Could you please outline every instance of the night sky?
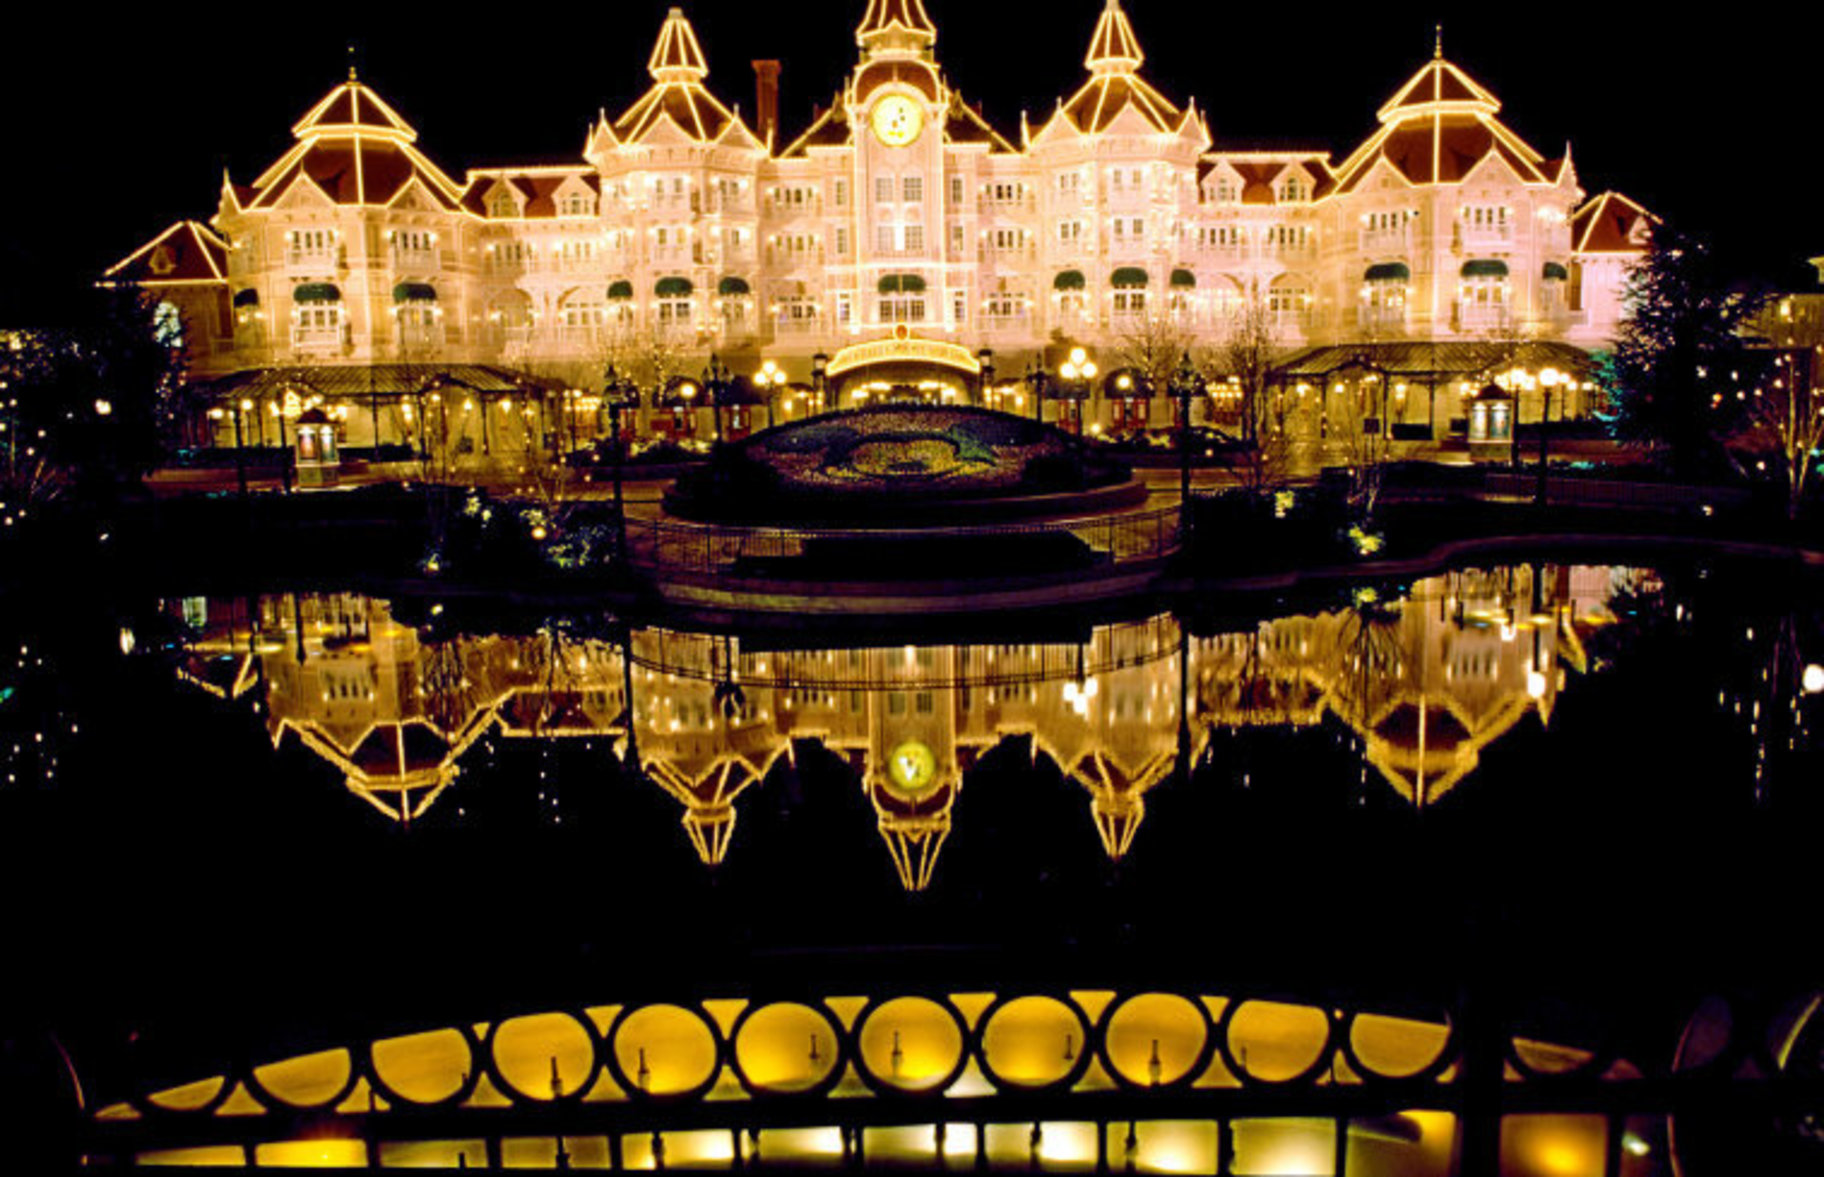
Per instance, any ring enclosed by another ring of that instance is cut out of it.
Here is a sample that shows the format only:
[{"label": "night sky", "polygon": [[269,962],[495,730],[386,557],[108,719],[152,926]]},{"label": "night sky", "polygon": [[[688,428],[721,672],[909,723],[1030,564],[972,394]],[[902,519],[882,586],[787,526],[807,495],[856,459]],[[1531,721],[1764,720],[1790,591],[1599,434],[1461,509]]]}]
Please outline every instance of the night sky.
[{"label": "night sky", "polygon": [[[43,5],[9,15],[9,64],[0,74],[11,147],[0,232],[0,327],[56,321],[75,289],[175,219],[213,213],[224,164],[245,184],[288,146],[290,125],[346,73],[346,43],[355,41],[362,75],[420,131],[419,145],[458,180],[469,165],[574,161],[598,107],[618,114],[646,86],[645,61],[668,3],[663,0],[613,0],[590,5],[386,6],[144,6],[116,14],[76,4]],[[1684,228],[1711,236],[1735,271],[1794,289],[1816,282],[1804,259],[1824,252],[1815,186],[1820,163],[1820,85],[1809,73],[1824,24],[1820,9],[1708,8],[1687,21],[1639,4],[1483,7],[1246,5],[1127,0],[1152,81],[1177,102],[1196,97],[1221,147],[1295,146],[1328,149],[1338,161],[1374,129],[1374,112],[1430,54],[1433,22],[1443,19],[1446,54],[1503,100],[1507,124],[1549,157],[1570,143],[1586,190],[1621,189]],[[1039,119],[1084,78],[1081,60],[1102,0],[1023,4],[928,0],[947,78],[1012,138],[1023,108]],[[693,0],[687,5],[710,60],[710,88],[752,118],[754,57],[783,60],[781,116],[793,136],[837,89],[856,56],[853,34],[864,0]]]}]

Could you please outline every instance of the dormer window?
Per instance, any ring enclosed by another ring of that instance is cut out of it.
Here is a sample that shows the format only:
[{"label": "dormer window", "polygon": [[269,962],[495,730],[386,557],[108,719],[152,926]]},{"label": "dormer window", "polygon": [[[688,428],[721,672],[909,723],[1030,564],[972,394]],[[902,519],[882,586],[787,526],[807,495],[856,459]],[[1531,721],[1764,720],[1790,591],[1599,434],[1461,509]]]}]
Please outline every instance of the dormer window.
[{"label": "dormer window", "polygon": [[568,217],[585,217],[594,215],[595,210],[593,197],[586,193],[571,193],[563,197],[559,207],[560,215]]},{"label": "dormer window", "polygon": [[1217,178],[1213,187],[1214,199],[1216,203],[1225,205],[1238,203],[1239,197],[1239,185],[1233,177],[1225,175]]},{"label": "dormer window", "polygon": [[1289,176],[1283,181],[1277,198],[1280,203],[1305,203],[1309,198],[1310,189],[1302,175],[1295,174]]},{"label": "dormer window", "polygon": [[510,193],[505,191],[499,191],[491,198],[489,204],[489,216],[495,219],[509,219],[517,217],[519,213],[518,203]]}]

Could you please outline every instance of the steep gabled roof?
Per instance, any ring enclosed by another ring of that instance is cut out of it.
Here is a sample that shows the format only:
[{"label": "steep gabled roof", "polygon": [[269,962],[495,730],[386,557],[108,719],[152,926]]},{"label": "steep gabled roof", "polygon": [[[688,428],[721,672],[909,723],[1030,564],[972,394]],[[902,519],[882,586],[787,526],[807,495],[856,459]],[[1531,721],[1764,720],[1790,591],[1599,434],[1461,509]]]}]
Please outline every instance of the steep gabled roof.
[{"label": "steep gabled roof", "polygon": [[104,281],[109,284],[161,285],[226,282],[228,244],[207,227],[195,221],[184,220],[175,223],[134,252],[104,272]]},{"label": "steep gabled roof", "polygon": [[803,158],[808,147],[841,147],[850,145],[853,140],[852,128],[848,122],[841,95],[837,95],[829,107],[821,112],[808,128],[779,153],[780,158]]},{"label": "steep gabled roof", "polygon": [[737,116],[702,85],[709,69],[693,29],[680,8],[669,10],[647,67],[654,86],[612,124],[612,134],[620,143],[637,143],[669,124],[688,139],[709,144],[736,126],[749,138],[753,137]]},{"label": "steep gabled roof", "polygon": [[1606,191],[1592,198],[1574,212],[1571,221],[1572,249],[1578,253],[1618,253],[1637,254],[1646,252],[1653,227],[1660,223],[1660,219],[1626,196],[1613,191]]},{"label": "steep gabled roof", "polygon": [[957,144],[987,144],[991,154],[1017,154],[1017,148],[990,125],[979,110],[968,105],[957,92],[951,90],[949,107],[946,113],[945,136],[947,142]]},{"label": "steep gabled roof", "polygon": [[390,202],[415,178],[442,208],[456,210],[461,188],[414,145],[416,131],[352,73],[349,79],[335,88],[292,127],[298,142],[247,188],[232,187],[237,204],[248,210],[271,208],[304,177],[337,204],[382,206]]},{"label": "steep gabled roof", "polygon": [[1440,54],[1425,64],[1379,111],[1381,127],[1337,168],[1338,191],[1352,191],[1381,159],[1386,161],[1411,184],[1458,184],[1490,154],[1499,156],[1525,184],[1553,184],[1563,168],[1551,164],[1498,120],[1499,100]]}]

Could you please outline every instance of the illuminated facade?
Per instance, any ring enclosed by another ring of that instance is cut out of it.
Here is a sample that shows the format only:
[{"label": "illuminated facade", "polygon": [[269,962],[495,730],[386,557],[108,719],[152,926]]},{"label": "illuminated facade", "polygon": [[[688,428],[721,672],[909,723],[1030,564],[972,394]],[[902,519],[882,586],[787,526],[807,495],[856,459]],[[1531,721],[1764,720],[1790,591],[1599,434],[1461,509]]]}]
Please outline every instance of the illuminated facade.
[{"label": "illuminated facade", "polygon": [[[652,87],[624,113],[596,121],[577,161],[449,175],[417,146],[417,132],[353,73],[294,126],[295,146],[248,185],[226,181],[209,226],[184,221],[109,271],[108,280],[145,283],[180,309],[198,375],[285,367],[379,367],[388,392],[410,391],[399,368],[462,364],[561,372],[572,388],[597,388],[608,360],[662,388],[665,371],[695,370],[714,352],[745,372],[767,355],[804,383],[814,360],[894,327],[994,353],[1000,372],[1015,372],[1062,340],[1100,353],[1105,374],[1134,336],[1166,331],[1189,347],[1219,344],[1244,306],[1261,308],[1283,355],[1322,345],[1539,339],[1593,348],[1614,334],[1626,267],[1645,246],[1652,216],[1615,193],[1588,198],[1568,155],[1547,159],[1500,123],[1498,100],[1439,51],[1379,109],[1377,130],[1340,161],[1323,151],[1224,151],[1196,100],[1179,105],[1145,80],[1141,45],[1119,0],[1110,0],[1095,22],[1080,89],[1016,132],[994,129],[939,69],[936,29],[919,0],[870,0],[856,35],[861,55],[843,90],[795,137],[749,123],[708,88],[709,66],[682,10],[666,17],[648,64]],[[377,411],[350,431],[391,433]],[[1434,425],[1462,415],[1450,405],[1433,411]]]}]

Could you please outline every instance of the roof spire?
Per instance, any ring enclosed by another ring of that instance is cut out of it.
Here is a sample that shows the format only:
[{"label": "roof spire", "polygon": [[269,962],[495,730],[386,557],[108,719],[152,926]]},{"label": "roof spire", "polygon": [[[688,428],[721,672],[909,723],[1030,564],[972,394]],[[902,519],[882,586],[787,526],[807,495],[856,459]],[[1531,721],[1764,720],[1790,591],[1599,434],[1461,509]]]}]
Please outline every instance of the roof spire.
[{"label": "roof spire", "polygon": [[1443,55],[1442,52],[1442,25],[1440,21],[1434,27],[1434,59],[1441,59]]},{"label": "roof spire", "polygon": [[351,41],[347,46],[348,68],[348,81],[353,82],[358,81],[358,76],[356,62],[356,47]]},{"label": "roof spire", "polygon": [[1108,0],[1098,22],[1084,63],[1095,74],[1137,72],[1145,57],[1119,0]]},{"label": "roof spire", "polygon": [[856,34],[857,42],[864,49],[891,48],[929,49],[936,39],[936,28],[925,9],[923,0],[870,0]]},{"label": "roof spire", "polygon": [[649,73],[658,82],[700,82],[709,72],[704,55],[691,25],[681,8],[673,6],[669,11],[648,64]]}]

